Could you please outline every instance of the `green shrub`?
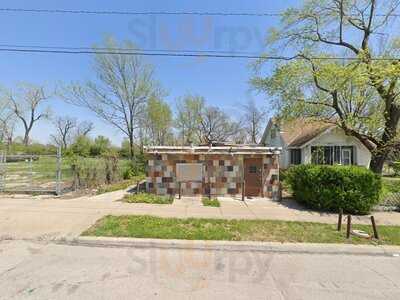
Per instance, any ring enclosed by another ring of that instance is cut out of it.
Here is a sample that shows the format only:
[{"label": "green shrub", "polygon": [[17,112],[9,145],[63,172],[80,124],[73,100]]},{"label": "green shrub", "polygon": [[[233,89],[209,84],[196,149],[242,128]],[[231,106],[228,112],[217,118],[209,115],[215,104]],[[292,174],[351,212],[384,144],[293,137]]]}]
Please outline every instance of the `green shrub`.
[{"label": "green shrub", "polygon": [[90,156],[90,152],[92,145],[92,141],[89,137],[82,135],[78,137],[77,137],[76,141],[69,147],[69,149],[73,154],[84,157],[88,157]]},{"label": "green shrub", "polygon": [[219,207],[220,207],[220,203],[218,199],[214,198],[208,199],[210,198],[202,198],[202,202],[204,206]]},{"label": "green shrub", "polygon": [[15,142],[10,145],[0,144],[0,150],[6,150],[6,151],[8,155],[20,154],[41,155],[55,155],[57,152],[57,147],[53,145],[46,145],[38,143],[34,143],[27,145],[25,145],[22,143]]},{"label": "green shrub", "polygon": [[124,202],[131,203],[138,203],[157,204],[172,204],[174,199],[172,198],[174,197],[166,196],[161,196],[153,194],[145,193],[140,193],[136,194],[126,195],[123,199]]},{"label": "green shrub", "polygon": [[135,171],[135,168],[131,161],[124,167],[123,171],[122,176],[124,180],[127,180],[133,178],[138,172]]},{"label": "green shrub", "polygon": [[282,185],[282,188],[286,191],[291,192],[290,186],[287,181],[287,174],[288,170],[286,169],[280,169],[279,172],[279,180]]},{"label": "green shrub", "polygon": [[286,175],[286,181],[290,186],[296,200],[310,208],[329,211],[338,212],[341,208],[345,213],[358,214],[367,214],[379,201],[379,197],[382,185],[381,178],[369,170],[365,168],[353,166],[333,166],[311,165],[299,165],[289,169]]},{"label": "green shrub", "polygon": [[392,165],[392,166],[395,176],[400,176],[400,161],[395,161],[397,162],[393,162]]},{"label": "green shrub", "polygon": [[[100,158],[81,157],[76,155],[70,155],[65,158],[65,163],[69,165],[73,180],[73,186],[75,190],[82,188],[97,188],[104,185],[109,185],[120,182],[125,177],[124,173],[127,165],[131,164],[131,161],[119,160],[118,156],[113,152],[106,153]],[[145,177],[143,173],[138,173],[137,175],[128,177],[131,182],[136,183],[137,180],[141,180]]]}]

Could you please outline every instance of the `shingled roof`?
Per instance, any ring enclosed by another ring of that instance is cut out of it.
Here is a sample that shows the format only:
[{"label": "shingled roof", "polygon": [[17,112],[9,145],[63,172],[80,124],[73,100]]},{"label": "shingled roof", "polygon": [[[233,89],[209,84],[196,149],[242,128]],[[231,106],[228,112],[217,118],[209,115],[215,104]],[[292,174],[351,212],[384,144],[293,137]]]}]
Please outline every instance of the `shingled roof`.
[{"label": "shingled roof", "polygon": [[299,118],[294,120],[289,121],[281,122],[280,126],[280,130],[281,136],[285,143],[289,147],[300,147],[311,140],[327,130],[331,128],[335,127],[335,125],[316,121],[308,119],[303,119]]}]

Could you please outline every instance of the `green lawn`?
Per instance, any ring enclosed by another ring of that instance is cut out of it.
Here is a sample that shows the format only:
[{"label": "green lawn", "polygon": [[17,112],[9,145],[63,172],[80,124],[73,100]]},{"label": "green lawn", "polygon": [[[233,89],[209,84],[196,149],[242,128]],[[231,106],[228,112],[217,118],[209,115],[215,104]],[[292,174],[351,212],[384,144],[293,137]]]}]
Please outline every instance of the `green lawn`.
[{"label": "green lawn", "polygon": [[203,199],[202,197],[202,202],[204,206],[219,207],[220,207],[220,203],[218,199],[214,198],[209,199],[209,198],[204,197]]},{"label": "green lawn", "polygon": [[165,196],[161,196],[153,194],[145,193],[138,193],[140,194],[136,194],[126,195],[122,200],[123,202],[132,203],[138,203],[157,204],[172,204],[174,199],[172,198],[174,197]]},{"label": "green lawn", "polygon": [[394,178],[386,177],[382,177],[382,192],[383,194],[388,193],[400,193],[400,178]]},{"label": "green lawn", "polygon": [[[313,243],[342,243],[365,244],[377,244],[377,242],[354,237],[349,242],[345,236],[345,229],[340,232],[336,232],[336,225],[305,222],[296,222],[265,220],[232,220],[210,219],[196,219],[192,218],[186,219],[164,218],[149,216],[106,216],[82,234],[86,236],[123,237],[169,239],[204,240],[247,241],[263,241],[286,242]],[[381,239],[378,244],[400,245],[400,227],[394,226],[377,226]],[[371,227],[364,225],[354,225],[353,229],[360,229],[372,233]]]}]

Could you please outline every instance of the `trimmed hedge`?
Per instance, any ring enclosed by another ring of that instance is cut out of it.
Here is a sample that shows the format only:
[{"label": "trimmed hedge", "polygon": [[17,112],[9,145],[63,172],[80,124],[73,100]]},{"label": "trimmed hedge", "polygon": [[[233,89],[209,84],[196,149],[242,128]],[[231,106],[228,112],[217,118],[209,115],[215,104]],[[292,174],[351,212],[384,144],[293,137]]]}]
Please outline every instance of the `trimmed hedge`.
[{"label": "trimmed hedge", "polygon": [[310,208],[327,211],[338,212],[341,208],[345,213],[356,214],[368,214],[371,210],[379,201],[380,192],[382,187],[381,177],[375,174],[366,168],[353,166],[336,166],[314,165],[298,165],[290,168],[286,173],[286,181],[290,186],[296,200]]}]

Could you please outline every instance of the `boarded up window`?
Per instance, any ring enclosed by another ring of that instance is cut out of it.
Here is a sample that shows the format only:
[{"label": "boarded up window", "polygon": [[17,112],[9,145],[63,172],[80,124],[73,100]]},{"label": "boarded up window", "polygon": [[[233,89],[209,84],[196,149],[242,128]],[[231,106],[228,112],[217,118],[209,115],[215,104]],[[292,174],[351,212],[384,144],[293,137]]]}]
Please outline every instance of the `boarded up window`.
[{"label": "boarded up window", "polygon": [[177,181],[179,182],[200,181],[202,181],[202,164],[196,163],[178,163],[177,165],[176,163]]}]

